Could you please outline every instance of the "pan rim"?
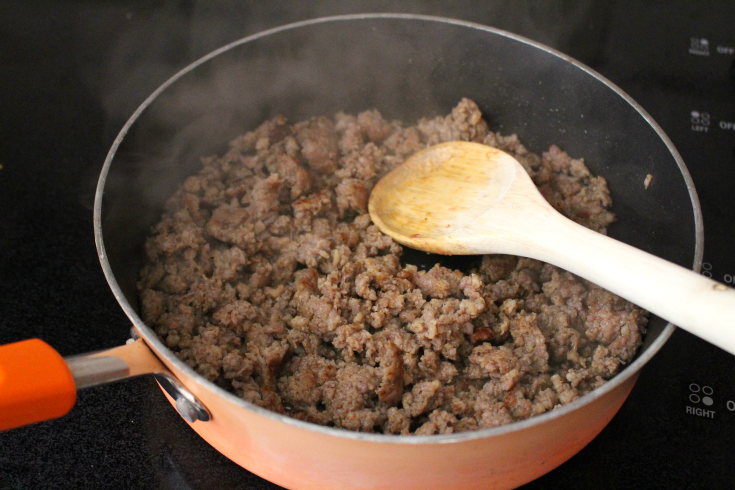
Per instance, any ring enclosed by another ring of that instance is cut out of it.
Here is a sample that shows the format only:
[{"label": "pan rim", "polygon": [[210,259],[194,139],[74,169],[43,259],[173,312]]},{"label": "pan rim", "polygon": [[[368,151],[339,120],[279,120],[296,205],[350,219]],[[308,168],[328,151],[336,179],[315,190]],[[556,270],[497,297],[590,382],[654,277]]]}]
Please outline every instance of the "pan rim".
[{"label": "pan rim", "polygon": [[551,422],[595,401],[617,388],[636,374],[660,349],[673,333],[676,327],[669,322],[652,344],[621,372],[601,387],[562,407],[528,419],[497,427],[447,435],[411,436],[365,433],[323,426],[282,415],[250,403],[208,381],[178,358],[158,338],[153,330],[145,324],[127,300],[117,282],[106,255],[102,232],[102,204],[106,180],[117,150],[131,127],[147,107],[151,105],[159,95],[180,78],[206,62],[240,45],[285,31],[331,22],[374,20],[382,19],[433,22],[454,25],[483,31],[511,39],[537,48],[565,61],[582,70],[604,84],[631,105],[654,130],[664,143],[673,157],[684,179],[693,208],[695,229],[695,248],[692,270],[700,272],[703,259],[704,230],[700,203],[692,178],[683,160],[671,141],[661,128],[646,111],[625,92],[599,73],[580,62],[554,49],[532,40],[500,29],[467,21],[437,16],[394,13],[363,13],[322,17],[286,24],[239,39],[213,51],[195,61],[176,73],[149,95],[126,122],[115,139],[106,157],[96,188],[93,218],[95,241],[100,262],[107,281],[117,301],[145,341],[157,355],[187,374],[197,385],[223,398],[241,408],[282,423],[321,434],[365,442],[399,444],[449,444],[504,435]]}]

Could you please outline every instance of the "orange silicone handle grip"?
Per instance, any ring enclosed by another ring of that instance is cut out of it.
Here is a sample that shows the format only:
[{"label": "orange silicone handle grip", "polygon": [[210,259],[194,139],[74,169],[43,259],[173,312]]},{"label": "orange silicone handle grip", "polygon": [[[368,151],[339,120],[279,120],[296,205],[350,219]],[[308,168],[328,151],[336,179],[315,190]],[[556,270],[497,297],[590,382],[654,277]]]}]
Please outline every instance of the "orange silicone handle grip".
[{"label": "orange silicone handle grip", "polygon": [[71,371],[61,356],[49,345],[37,338],[0,346],[0,431],[51,419],[65,415],[74,405],[76,398],[76,386]]}]

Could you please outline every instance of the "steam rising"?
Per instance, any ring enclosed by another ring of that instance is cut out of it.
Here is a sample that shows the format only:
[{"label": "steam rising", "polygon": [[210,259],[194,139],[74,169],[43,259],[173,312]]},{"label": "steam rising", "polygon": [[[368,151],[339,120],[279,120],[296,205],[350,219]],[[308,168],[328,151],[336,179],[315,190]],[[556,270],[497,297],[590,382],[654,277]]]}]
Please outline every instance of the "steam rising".
[{"label": "steam rising", "polygon": [[587,63],[600,56],[601,37],[605,34],[604,26],[611,20],[606,8],[589,0],[571,3],[562,1],[520,2],[512,0],[477,2],[468,0],[448,2],[434,0],[318,2],[303,2],[299,1],[234,3],[194,0],[178,4],[166,4],[157,9],[142,7],[136,10],[122,10],[117,6],[105,4],[92,4],[81,7],[87,11],[79,18],[82,25],[109,23],[100,29],[88,28],[86,32],[109,32],[114,38],[88,39],[90,43],[105,46],[103,74],[89,73],[87,79],[91,89],[97,94],[111,120],[122,123],[132,114],[139,104],[163,82],[183,67],[212,51],[241,38],[275,27],[303,20],[335,15],[375,12],[391,12],[442,16],[488,25],[521,35],[558,49]]}]

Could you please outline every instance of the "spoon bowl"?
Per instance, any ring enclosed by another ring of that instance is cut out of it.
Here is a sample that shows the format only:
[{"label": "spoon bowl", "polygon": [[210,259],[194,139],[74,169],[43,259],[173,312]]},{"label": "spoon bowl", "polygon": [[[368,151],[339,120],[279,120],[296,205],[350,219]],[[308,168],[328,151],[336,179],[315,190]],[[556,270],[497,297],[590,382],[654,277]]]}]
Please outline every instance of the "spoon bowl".
[{"label": "spoon bowl", "polygon": [[445,237],[461,231],[501,200],[516,178],[519,163],[508,154],[494,148],[474,143],[443,143],[418,153],[377,184],[370,203],[374,218],[380,221],[379,226],[399,241],[404,235],[412,239]]}]

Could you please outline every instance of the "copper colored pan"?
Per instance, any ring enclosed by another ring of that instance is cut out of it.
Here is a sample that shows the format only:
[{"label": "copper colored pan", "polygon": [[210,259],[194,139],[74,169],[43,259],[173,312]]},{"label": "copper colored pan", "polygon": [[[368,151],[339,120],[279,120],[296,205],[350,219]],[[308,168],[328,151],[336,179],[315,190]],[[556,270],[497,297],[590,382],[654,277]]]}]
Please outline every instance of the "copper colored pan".
[{"label": "copper colored pan", "polygon": [[[142,244],[151,225],[159,218],[164,201],[198,165],[198,157],[222,151],[227,141],[280,113],[295,121],[314,116],[378,108],[387,119],[410,120],[448,112],[463,96],[475,99],[494,130],[516,134],[535,152],[555,143],[573,155],[583,156],[590,169],[608,180],[619,221],[609,229],[611,236],[681,265],[700,270],[703,235],[698,199],[685,165],[662,129],[629,96],[593,71],[562,54],[528,40],[484,26],[446,19],[411,15],[373,14],[316,19],[270,30],[223,47],[180,71],[149,97],[124,126],[108,154],[97,188],[94,222],[99,258],[111,288],[141,339],[116,350],[69,360],[54,359],[59,372],[55,412],[35,416],[37,420],[61,415],[73,405],[75,388],[142,373],[154,373],[172,402],[195,431],[225,456],[264,478],[291,489],[466,489],[513,488],[543,475],[573,456],[603,429],[624,402],[645,363],[661,348],[675,328],[658,318],[652,318],[639,356],[609,383],[568,405],[534,418],[501,427],[454,435],[402,436],[358,433],[310,424],[261,409],[212,384],[175,357],[140,319],[135,285],[142,262]],[[653,174],[657,184],[644,189],[645,175]],[[7,401],[0,394],[0,415],[9,412]],[[0,371],[4,351],[0,347]]]}]

